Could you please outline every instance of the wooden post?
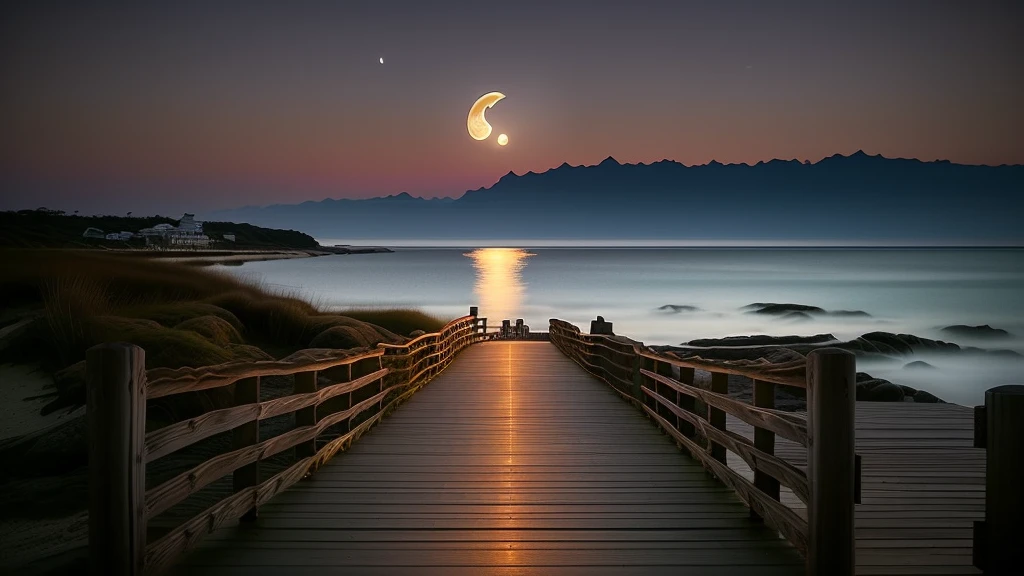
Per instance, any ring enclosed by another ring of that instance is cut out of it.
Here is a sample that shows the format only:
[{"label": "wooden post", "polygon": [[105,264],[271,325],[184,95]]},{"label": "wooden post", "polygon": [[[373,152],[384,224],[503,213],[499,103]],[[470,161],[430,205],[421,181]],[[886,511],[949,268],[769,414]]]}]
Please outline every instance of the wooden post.
[{"label": "wooden post", "polygon": [[[259,376],[241,379],[235,383],[234,398],[235,405],[259,403]],[[259,484],[259,460],[233,471],[233,489],[235,493]],[[259,419],[238,426],[233,429],[233,449],[241,448],[259,443]],[[250,522],[256,520],[257,512],[254,496],[253,506],[241,518],[241,522]]]},{"label": "wooden post", "polygon": [[855,457],[855,387],[856,359],[851,352],[834,348],[826,348],[813,351],[807,357],[807,393],[809,442],[808,461],[808,476],[810,491],[810,501],[807,508],[809,529],[808,540],[807,573],[811,576],[853,576],[855,567],[854,531]]},{"label": "wooden post", "polygon": [[988,389],[985,394],[985,421],[986,473],[985,519],[976,530],[975,553],[975,565],[988,574],[1019,574],[1024,564],[1021,523],[1024,516],[1024,494],[1021,490],[1024,482],[1024,385],[1007,385]]},{"label": "wooden post", "polygon": [[633,385],[631,394],[636,401],[644,405],[644,394],[641,389],[643,382],[643,377],[640,371],[642,363],[643,357],[638,354],[634,353],[631,359],[632,381]]},{"label": "wooden post", "polygon": [[469,311],[469,315],[475,317],[479,316],[478,315],[478,307],[476,306],[470,306]]},{"label": "wooden post", "polygon": [[95,575],[136,576],[143,574],[146,540],[145,503],[145,454],[146,388],[145,355],[143,349],[127,343],[112,343],[95,346],[87,351],[87,401],[89,496],[89,552],[91,573]]},{"label": "wooden post", "polygon": [[[317,371],[313,371],[297,373],[294,376],[294,385],[293,389],[295,394],[308,393],[312,393],[317,391]],[[316,414],[317,407],[314,405],[296,411],[296,427],[314,426],[317,423]],[[304,458],[312,456],[316,453],[316,438],[311,439],[313,440],[296,445],[295,450],[296,458]]]},{"label": "wooden post", "polygon": [[[707,405],[708,414],[707,419],[712,427],[722,430],[726,430],[726,413],[719,409]],[[723,395],[727,395],[728,391],[728,374],[723,373],[711,372],[711,391]],[[722,463],[726,463],[726,450],[724,446],[711,442],[711,456]],[[691,370],[691,378],[692,380],[692,368]]]},{"label": "wooden post", "polygon": [[[757,407],[775,409],[775,387],[774,383],[757,380],[753,380],[753,404]],[[760,470],[754,469],[754,483],[757,488],[774,499],[780,501],[780,485],[778,480]],[[767,454],[774,455],[775,439],[775,433],[755,426],[753,442],[756,449]],[[752,517],[760,518],[752,508],[751,510]]]}]

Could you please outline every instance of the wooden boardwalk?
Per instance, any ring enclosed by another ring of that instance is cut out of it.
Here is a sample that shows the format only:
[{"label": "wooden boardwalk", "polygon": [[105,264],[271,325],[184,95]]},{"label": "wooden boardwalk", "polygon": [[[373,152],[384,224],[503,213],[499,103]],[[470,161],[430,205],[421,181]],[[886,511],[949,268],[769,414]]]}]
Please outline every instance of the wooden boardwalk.
[{"label": "wooden boardwalk", "polygon": [[749,519],[749,511],[731,490],[716,481],[607,386],[582,371],[547,342],[490,342],[470,346],[448,369],[353,446],[307,479],[262,506],[256,523],[218,530],[178,563],[172,573],[229,575],[280,574],[550,574],[803,575],[805,562],[788,543],[771,530]]},{"label": "wooden boardwalk", "polygon": [[[972,409],[953,404],[927,404],[860,402],[856,404],[856,450],[862,457],[862,502],[855,507],[857,575],[967,575],[982,574],[972,564],[972,523],[985,517],[985,451],[973,447],[973,414]],[[806,466],[806,449],[784,439],[777,439],[776,453],[801,468]],[[729,415],[727,428],[752,438],[753,427]],[[804,505],[790,491],[783,489],[782,502],[803,512]],[[741,459],[729,453],[729,465],[752,479],[753,475]]]}]

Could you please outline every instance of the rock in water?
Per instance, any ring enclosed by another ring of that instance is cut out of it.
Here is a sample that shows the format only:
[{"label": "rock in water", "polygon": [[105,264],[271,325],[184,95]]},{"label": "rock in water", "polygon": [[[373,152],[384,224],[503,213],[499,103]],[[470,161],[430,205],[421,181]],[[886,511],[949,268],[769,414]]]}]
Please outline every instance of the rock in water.
[{"label": "rock in water", "polygon": [[658,310],[662,311],[666,311],[674,313],[687,312],[693,312],[700,311],[700,308],[694,306],[688,305],[680,305],[669,304],[658,307]]},{"label": "rock in water", "polygon": [[992,327],[986,324],[977,326],[957,325],[948,326],[941,329],[944,332],[956,336],[989,339],[1001,339],[1008,338],[1012,335],[1005,330]]},{"label": "rock in water", "polygon": [[913,361],[906,364],[903,368],[907,370],[932,370],[936,369],[935,366],[923,361]]}]

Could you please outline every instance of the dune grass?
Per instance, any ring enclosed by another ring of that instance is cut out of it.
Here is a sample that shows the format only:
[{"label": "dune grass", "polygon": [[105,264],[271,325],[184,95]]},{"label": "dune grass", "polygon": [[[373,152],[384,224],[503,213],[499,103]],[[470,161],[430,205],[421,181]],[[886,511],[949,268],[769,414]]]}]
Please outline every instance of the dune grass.
[{"label": "dune grass", "polygon": [[419,330],[426,332],[435,332],[440,330],[450,319],[428,314],[416,309],[378,309],[366,308],[364,309],[346,309],[339,312],[339,314],[365,322],[385,327],[394,332],[407,336],[414,331]]},{"label": "dune grass", "polygon": [[287,294],[277,294],[260,285],[211,270],[173,263],[86,251],[58,250],[0,250],[0,299],[7,307],[43,311],[27,337],[30,345],[18,348],[32,352],[45,366],[55,370],[83,360],[87,348],[104,341],[129,341],[147,349],[147,367],[200,366],[229,360],[239,355],[253,357],[252,344],[276,358],[307,347],[323,332],[339,326],[347,329],[318,339],[319,346],[346,347],[372,346],[379,342],[397,342],[414,330],[434,331],[446,322],[415,310],[358,310],[328,313],[315,304]]}]

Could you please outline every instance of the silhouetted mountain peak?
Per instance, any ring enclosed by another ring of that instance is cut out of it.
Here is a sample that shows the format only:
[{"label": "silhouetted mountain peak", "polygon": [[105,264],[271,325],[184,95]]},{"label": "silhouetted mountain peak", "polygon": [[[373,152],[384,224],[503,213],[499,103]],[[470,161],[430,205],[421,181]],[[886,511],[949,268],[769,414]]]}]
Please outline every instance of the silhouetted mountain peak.
[{"label": "silhouetted mountain peak", "polygon": [[612,156],[608,156],[608,157],[598,164],[598,166],[605,167],[610,167],[614,166],[617,167],[622,165]]},{"label": "silhouetted mountain peak", "polygon": [[573,168],[567,162],[563,162],[563,163],[559,165],[556,169],[556,170]]}]

